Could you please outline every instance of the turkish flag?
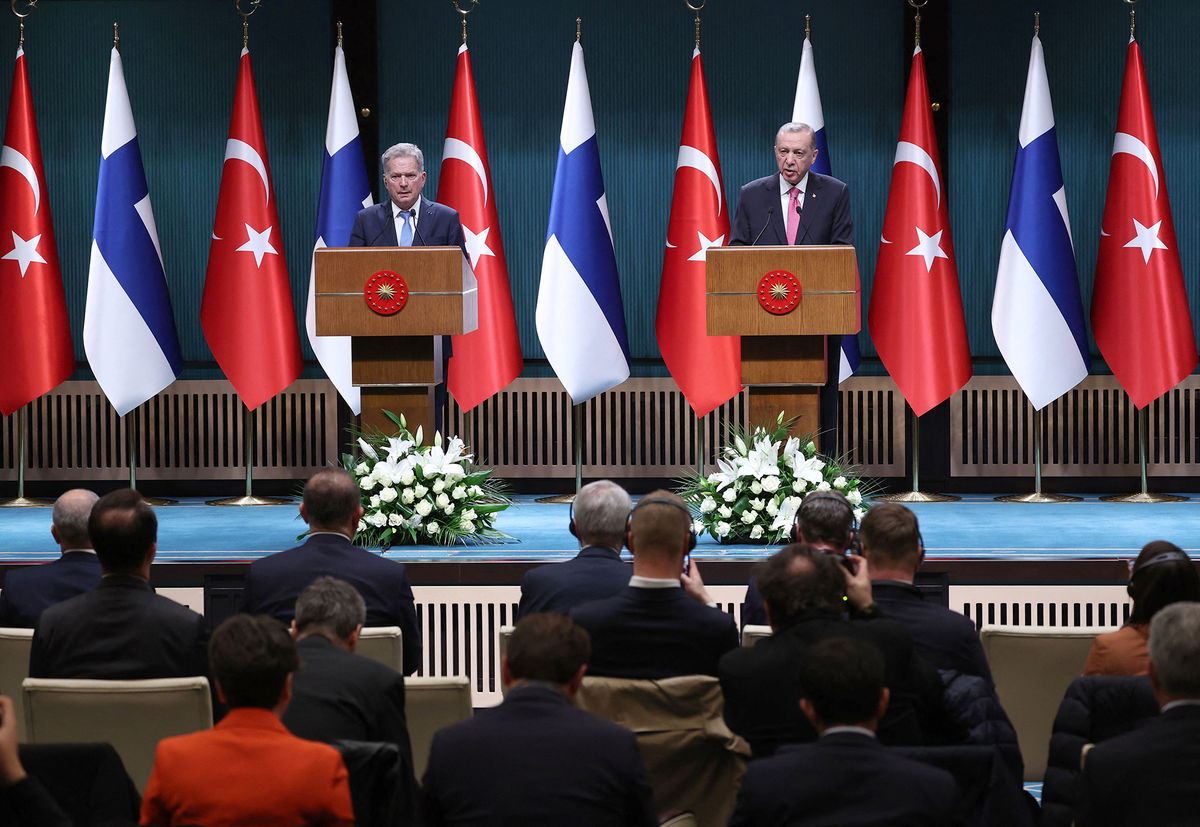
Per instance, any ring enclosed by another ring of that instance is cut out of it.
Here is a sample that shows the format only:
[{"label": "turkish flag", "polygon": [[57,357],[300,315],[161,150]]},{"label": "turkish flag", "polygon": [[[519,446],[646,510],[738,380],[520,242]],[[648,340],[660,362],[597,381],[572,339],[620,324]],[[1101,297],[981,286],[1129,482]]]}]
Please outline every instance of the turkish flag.
[{"label": "turkish flag", "polygon": [[693,52],[687,103],[676,168],[656,318],[657,339],[665,364],[698,417],[702,417],[740,392],[740,337],[707,336],[705,271],[706,251],[710,246],[724,246],[730,234],[730,222],[700,51]]},{"label": "turkish flag", "polygon": [[226,149],[201,309],[201,323],[210,349],[247,408],[253,410],[291,384],[299,375],[302,367],[295,314],[249,54],[246,48],[242,50],[231,124]]},{"label": "turkish flag", "polygon": [[459,211],[466,249],[478,283],[478,328],[470,333],[454,336],[446,386],[462,410],[470,410],[504,388],[522,372],[523,361],[495,199],[468,48],[464,43],[459,49],[441,169],[438,201]]},{"label": "turkish flag", "polygon": [[33,105],[23,49],[18,48],[4,142],[0,155],[0,329],[5,341],[4,369],[0,371],[0,413],[8,415],[64,382],[74,370],[75,360]]},{"label": "turkish flag", "polygon": [[1121,101],[1111,159],[1108,188],[1102,224],[1091,312],[1094,334],[1102,356],[1139,410],[1178,384],[1196,367],[1198,356],[1154,121],[1141,53],[1136,40],[1129,40]]},{"label": "turkish flag", "polygon": [[885,367],[918,417],[956,393],[971,377],[972,369],[946,203],[946,192],[932,119],[922,52],[919,48],[914,53],[902,122],[893,168],[868,317],[870,334]]}]

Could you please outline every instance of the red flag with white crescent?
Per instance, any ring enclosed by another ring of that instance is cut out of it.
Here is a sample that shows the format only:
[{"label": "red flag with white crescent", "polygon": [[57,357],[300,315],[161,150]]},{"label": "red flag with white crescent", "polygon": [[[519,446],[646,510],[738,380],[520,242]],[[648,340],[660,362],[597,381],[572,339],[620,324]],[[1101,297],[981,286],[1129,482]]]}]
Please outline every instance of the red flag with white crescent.
[{"label": "red flag with white crescent", "polygon": [[1102,356],[1139,410],[1181,382],[1197,366],[1198,356],[1178,249],[1143,61],[1137,41],[1129,40],[1121,100],[1110,165],[1110,172],[1097,261],[1091,315],[1094,334]]},{"label": "red flag with white crescent", "polygon": [[23,49],[18,48],[4,142],[0,155],[0,329],[4,337],[4,369],[0,371],[0,414],[9,415],[64,382],[74,370],[75,360],[33,105]]},{"label": "red flag with white crescent", "polygon": [[949,398],[971,378],[972,369],[947,208],[946,191],[932,119],[922,53],[919,47],[914,54],[899,138],[893,168],[868,317],[869,331],[880,358],[917,417]]},{"label": "red flag with white crescent", "polygon": [[730,222],[700,51],[696,49],[693,54],[687,102],[678,156],[656,316],[657,341],[666,366],[697,416],[704,416],[740,392],[740,337],[707,335],[705,271],[706,251],[710,246],[725,246],[730,232]]},{"label": "red flag with white crescent", "polygon": [[507,386],[522,372],[523,361],[495,198],[468,48],[464,43],[459,50],[438,190],[438,201],[459,211],[466,250],[478,282],[478,328],[471,333],[454,336],[446,386],[462,410],[470,410]]},{"label": "red flag with white crescent", "polygon": [[208,261],[200,319],[210,350],[248,409],[253,410],[298,379],[302,367],[296,318],[248,49],[243,48]]}]

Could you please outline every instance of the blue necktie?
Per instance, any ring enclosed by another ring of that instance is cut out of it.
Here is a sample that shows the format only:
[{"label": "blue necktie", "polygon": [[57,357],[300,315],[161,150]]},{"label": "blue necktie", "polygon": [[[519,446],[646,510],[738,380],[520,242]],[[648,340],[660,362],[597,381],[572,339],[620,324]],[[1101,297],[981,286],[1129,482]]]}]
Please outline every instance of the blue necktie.
[{"label": "blue necktie", "polygon": [[413,226],[411,222],[413,210],[403,210],[400,214],[404,222],[401,231],[399,239],[399,246],[406,247],[412,246],[413,238]]}]

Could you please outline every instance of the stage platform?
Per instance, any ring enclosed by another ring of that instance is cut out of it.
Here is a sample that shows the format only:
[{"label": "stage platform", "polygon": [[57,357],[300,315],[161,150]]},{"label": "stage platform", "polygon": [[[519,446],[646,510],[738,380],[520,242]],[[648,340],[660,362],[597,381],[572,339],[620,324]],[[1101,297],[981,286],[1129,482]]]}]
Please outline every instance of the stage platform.
[{"label": "stage platform", "polygon": [[[1105,503],[1092,496],[1077,504],[1019,504],[995,502],[990,496],[971,495],[956,503],[915,504],[927,550],[926,570],[947,572],[954,583],[1119,583],[1127,578],[1127,563],[1145,543],[1155,539],[1169,539],[1193,554],[1200,551],[1200,499],[1179,503],[1141,505]],[[155,509],[159,517],[159,549],[154,575],[173,585],[199,585],[204,573],[237,571],[256,558],[293,546],[305,528],[295,504],[246,508],[213,507],[198,498]],[[496,526],[516,539],[510,543],[452,547],[412,546],[389,549],[383,556],[410,564],[415,584],[519,583],[519,575],[532,566],[574,556],[578,544],[567,530],[568,506],[539,504],[534,496],[524,496],[498,518]],[[58,550],[49,534],[49,509],[0,509],[0,568],[56,558]],[[768,546],[721,545],[706,537],[701,539],[694,554],[710,583],[743,582],[749,566],[771,552]]]}]

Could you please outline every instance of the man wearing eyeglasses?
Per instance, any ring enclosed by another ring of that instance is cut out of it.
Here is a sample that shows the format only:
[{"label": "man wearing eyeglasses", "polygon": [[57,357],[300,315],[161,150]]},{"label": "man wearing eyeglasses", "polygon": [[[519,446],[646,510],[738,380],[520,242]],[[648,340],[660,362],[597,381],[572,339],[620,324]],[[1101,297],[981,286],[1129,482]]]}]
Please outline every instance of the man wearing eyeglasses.
[{"label": "man wearing eyeglasses", "polygon": [[[779,173],[749,182],[741,188],[730,239],[730,245],[854,245],[854,231],[847,185],[838,179],[812,171],[811,167],[819,154],[812,127],[804,123],[790,122],[782,125],[776,134],[774,152]],[[827,348],[827,381],[821,392],[821,415],[822,443],[831,455],[837,453],[839,355],[838,340],[834,337]]]}]

